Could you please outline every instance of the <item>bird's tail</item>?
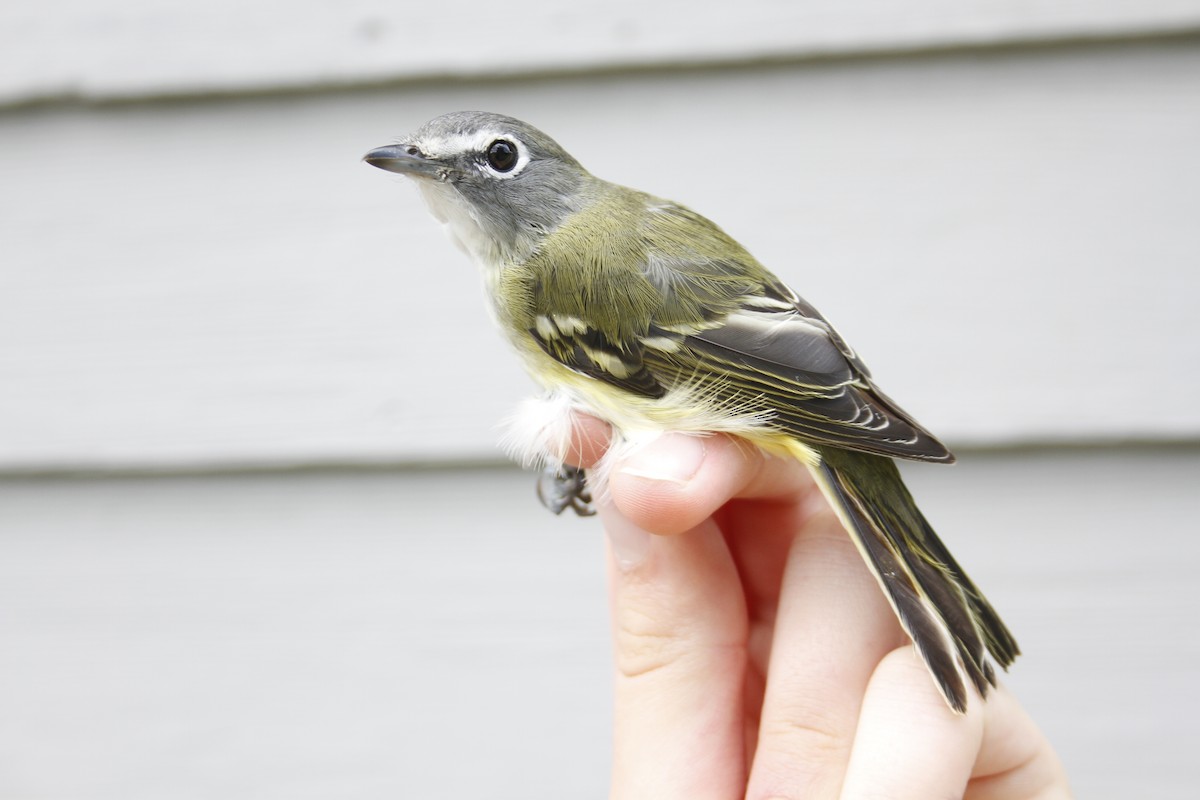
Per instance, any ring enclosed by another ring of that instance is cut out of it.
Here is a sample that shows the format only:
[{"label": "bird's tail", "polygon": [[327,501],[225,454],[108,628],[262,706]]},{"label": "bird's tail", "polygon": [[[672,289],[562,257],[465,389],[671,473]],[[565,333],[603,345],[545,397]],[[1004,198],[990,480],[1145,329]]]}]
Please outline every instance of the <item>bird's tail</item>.
[{"label": "bird's tail", "polygon": [[822,446],[820,464],[813,468],[815,476],[871,569],[950,707],[960,714],[966,710],[968,678],[984,697],[996,677],[987,656],[1006,669],[1020,652],[1017,643],[1001,619],[945,547],[917,507],[891,458]]}]

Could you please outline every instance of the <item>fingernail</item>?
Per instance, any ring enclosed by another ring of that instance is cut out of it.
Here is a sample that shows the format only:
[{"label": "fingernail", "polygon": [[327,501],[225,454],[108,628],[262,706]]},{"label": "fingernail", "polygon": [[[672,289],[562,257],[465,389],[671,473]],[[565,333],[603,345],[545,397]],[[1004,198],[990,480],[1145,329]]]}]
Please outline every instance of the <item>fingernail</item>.
[{"label": "fingernail", "polygon": [[651,480],[685,484],[697,473],[704,459],[706,450],[703,437],[675,433],[664,435],[630,455],[619,470],[625,474]]}]

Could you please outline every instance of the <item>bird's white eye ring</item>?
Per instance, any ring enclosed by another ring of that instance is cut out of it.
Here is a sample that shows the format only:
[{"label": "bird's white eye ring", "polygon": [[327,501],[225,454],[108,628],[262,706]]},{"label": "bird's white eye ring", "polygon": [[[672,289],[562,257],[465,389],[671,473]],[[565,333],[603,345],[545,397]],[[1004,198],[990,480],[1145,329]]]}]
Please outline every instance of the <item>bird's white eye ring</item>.
[{"label": "bird's white eye ring", "polygon": [[498,173],[510,173],[517,165],[519,158],[519,150],[513,142],[505,139],[496,139],[488,146],[486,154],[488,165]]}]

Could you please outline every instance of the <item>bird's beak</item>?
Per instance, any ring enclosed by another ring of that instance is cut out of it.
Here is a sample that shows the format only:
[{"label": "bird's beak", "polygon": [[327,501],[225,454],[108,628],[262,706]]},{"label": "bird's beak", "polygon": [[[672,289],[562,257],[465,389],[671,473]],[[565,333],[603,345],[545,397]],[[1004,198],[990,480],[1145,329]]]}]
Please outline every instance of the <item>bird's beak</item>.
[{"label": "bird's beak", "polygon": [[427,157],[415,146],[403,144],[396,144],[380,147],[372,150],[363,157],[364,161],[373,166],[384,170],[406,175],[416,178],[423,178],[439,180],[445,177],[447,170],[446,165],[435,159]]}]

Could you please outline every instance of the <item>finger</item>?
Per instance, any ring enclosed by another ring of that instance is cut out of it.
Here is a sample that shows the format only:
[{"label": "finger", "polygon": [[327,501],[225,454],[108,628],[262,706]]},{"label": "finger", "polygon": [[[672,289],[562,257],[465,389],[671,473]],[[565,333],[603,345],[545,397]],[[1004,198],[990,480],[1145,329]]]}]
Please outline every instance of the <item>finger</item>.
[{"label": "finger", "polygon": [[564,462],[585,469],[593,467],[606,453],[611,438],[612,430],[609,424],[593,416],[572,410],[570,431],[561,457]]},{"label": "finger", "polygon": [[796,460],[772,458],[746,442],[729,436],[668,433],[637,449],[612,466],[607,485],[619,508],[630,519],[653,533],[672,534],[691,529],[712,514],[732,497],[784,497],[805,491],[811,484],[805,468]]},{"label": "finger", "polygon": [[1002,684],[989,694],[984,709],[985,723],[982,747],[974,768],[972,779],[965,797],[971,800],[1001,800],[1005,798],[1069,798],[1071,794],[1065,771],[1055,752],[1033,721]]},{"label": "finger", "polygon": [[671,537],[654,536],[628,519],[609,501],[600,501],[599,512],[609,534],[615,675],[613,798],[652,798],[659,800],[741,797],[746,782],[743,694],[746,656],[746,615],[737,572],[720,532],[711,520],[690,531]]},{"label": "finger", "polygon": [[935,797],[961,797],[964,793],[982,743],[985,711],[982,699],[973,690],[965,715],[952,712],[936,689],[925,667],[910,644],[886,655],[874,673],[865,698],[842,793],[843,798],[886,797],[898,800],[924,800]]},{"label": "finger", "polygon": [[790,548],[782,578],[758,738],[750,779],[749,797],[837,797],[855,739],[863,695],[883,656],[904,642],[903,634],[877,584],[841,524],[828,505],[822,502],[817,511],[803,518]]}]

